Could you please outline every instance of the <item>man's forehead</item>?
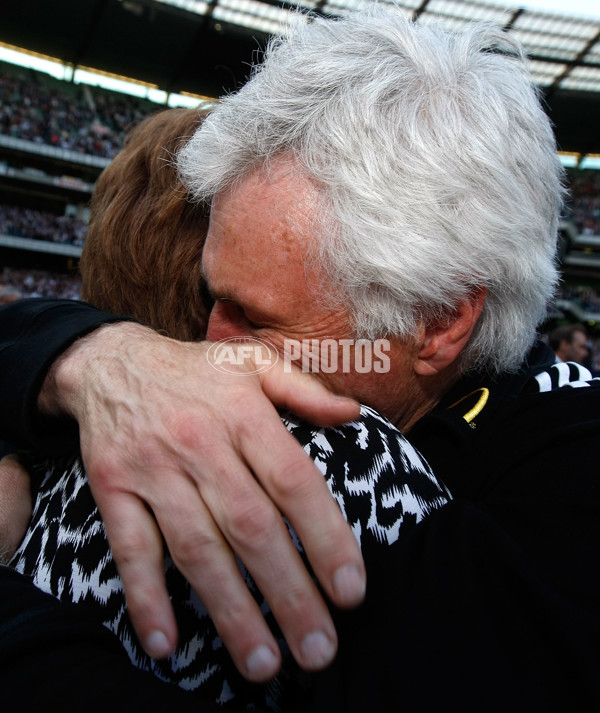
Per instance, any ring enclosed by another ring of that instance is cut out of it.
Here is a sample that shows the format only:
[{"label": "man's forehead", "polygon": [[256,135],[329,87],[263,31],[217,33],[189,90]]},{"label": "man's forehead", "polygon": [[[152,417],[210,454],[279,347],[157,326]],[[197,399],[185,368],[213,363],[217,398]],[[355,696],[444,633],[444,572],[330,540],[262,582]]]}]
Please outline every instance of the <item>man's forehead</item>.
[{"label": "man's forehead", "polygon": [[299,298],[306,290],[306,261],[308,249],[306,242],[294,234],[289,224],[279,216],[268,212],[261,212],[235,204],[230,206],[226,205],[222,212],[215,212],[204,248],[203,269],[208,288],[216,297],[231,299],[241,303],[254,303],[257,295],[268,302],[295,295]]},{"label": "man's forehead", "polygon": [[230,259],[235,256],[254,261],[263,256],[268,256],[269,261],[281,264],[303,260],[314,237],[312,217],[316,203],[315,188],[307,178],[284,169],[278,171],[261,169],[247,175],[234,185],[216,195],[212,203],[209,229],[204,252],[211,257],[218,253],[224,254]]}]

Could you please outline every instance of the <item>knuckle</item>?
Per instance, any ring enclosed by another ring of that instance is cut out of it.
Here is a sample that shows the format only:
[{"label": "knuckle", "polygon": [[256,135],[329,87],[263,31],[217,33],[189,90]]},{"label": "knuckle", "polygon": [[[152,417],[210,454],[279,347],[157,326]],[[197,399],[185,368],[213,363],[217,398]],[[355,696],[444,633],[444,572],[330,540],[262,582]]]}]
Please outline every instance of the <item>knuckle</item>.
[{"label": "knuckle", "polygon": [[150,618],[157,607],[157,603],[161,601],[164,594],[164,587],[157,584],[145,582],[143,586],[123,583],[126,592],[127,606],[137,617]]},{"label": "knuckle", "polygon": [[165,415],[165,423],[170,439],[178,445],[191,450],[196,448],[200,445],[205,446],[209,444],[202,444],[202,436],[204,429],[200,428],[194,413],[186,409],[176,409]]},{"label": "knuckle", "polygon": [[86,471],[88,478],[94,489],[99,490],[108,495],[119,492],[121,490],[124,474],[130,471],[119,464],[118,460],[114,458],[108,453],[100,453],[91,458],[86,458]]},{"label": "knuckle", "polygon": [[217,607],[211,611],[211,617],[216,628],[223,639],[232,642],[239,644],[240,632],[243,632],[250,628],[253,612],[251,607],[240,605],[234,601],[228,601],[226,606]]},{"label": "knuckle", "polygon": [[272,473],[270,480],[271,494],[277,502],[281,501],[286,502],[291,500],[295,500],[306,495],[315,485],[320,486],[323,479],[316,469],[308,468],[309,460],[295,458],[277,464],[277,470]]},{"label": "knuckle", "polygon": [[272,598],[271,607],[278,620],[285,621],[308,621],[310,613],[314,610],[315,595],[311,587],[305,588],[298,585],[286,588],[281,586],[276,590]]},{"label": "knuckle", "polygon": [[113,481],[113,477],[115,470],[109,462],[103,458],[97,458],[91,459],[87,459],[87,465],[86,469],[89,478],[93,479],[94,483],[104,489],[109,489]]},{"label": "knuckle", "polygon": [[203,568],[209,564],[212,556],[217,549],[221,549],[221,544],[217,536],[211,536],[209,532],[197,531],[188,532],[184,535],[180,534],[170,543],[170,548],[171,554],[179,569],[185,571],[197,567]]},{"label": "knuckle", "polygon": [[113,556],[116,563],[120,567],[131,565],[139,565],[139,563],[146,560],[151,555],[151,545],[145,537],[142,532],[135,528],[128,528],[127,532],[122,532],[120,536],[111,540],[111,547]]},{"label": "knuckle", "polygon": [[230,503],[230,508],[228,513],[227,534],[233,543],[239,543],[251,549],[255,549],[264,545],[271,535],[282,527],[282,519],[280,513],[273,507],[264,504],[261,499],[254,496],[245,498],[237,497],[234,502]]},{"label": "knuckle", "polygon": [[[179,408],[164,415],[163,421],[166,433],[165,440],[166,445],[160,445],[160,454],[163,458],[166,453],[177,461],[189,463],[196,463],[200,454],[203,461],[218,464],[223,448],[223,440],[228,434],[227,427],[214,414],[209,417],[200,413],[194,409],[183,409]],[[152,454],[152,462],[157,461],[157,454]]]}]

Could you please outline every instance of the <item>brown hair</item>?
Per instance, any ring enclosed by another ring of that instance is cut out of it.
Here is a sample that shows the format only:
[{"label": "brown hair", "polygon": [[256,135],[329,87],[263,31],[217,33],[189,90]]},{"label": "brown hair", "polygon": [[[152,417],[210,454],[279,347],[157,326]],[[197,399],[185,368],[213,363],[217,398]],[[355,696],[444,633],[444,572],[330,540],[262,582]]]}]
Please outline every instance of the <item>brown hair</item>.
[{"label": "brown hair", "polygon": [[573,343],[575,333],[580,332],[587,338],[587,331],[584,325],[579,323],[571,323],[573,324],[563,325],[556,328],[549,334],[549,344],[553,351],[558,351],[562,342],[565,341],[569,344]]},{"label": "brown hair", "polygon": [[186,341],[204,339],[210,307],[202,288],[201,265],[202,250],[208,227],[208,209],[204,206],[190,203],[173,165],[173,155],[191,136],[208,112],[191,109],[165,109],[146,118],[128,134],[123,149],[99,177],[92,197],[90,223],[80,262],[83,299],[106,311],[134,316],[143,323],[171,337]]}]

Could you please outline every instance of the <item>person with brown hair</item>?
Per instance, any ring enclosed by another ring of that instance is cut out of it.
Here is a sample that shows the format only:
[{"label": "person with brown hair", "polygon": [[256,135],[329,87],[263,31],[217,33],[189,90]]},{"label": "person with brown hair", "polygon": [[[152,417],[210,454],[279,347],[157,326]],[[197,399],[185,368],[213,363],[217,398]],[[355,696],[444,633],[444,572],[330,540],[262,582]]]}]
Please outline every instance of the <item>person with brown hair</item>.
[{"label": "person with brown hair", "polygon": [[[34,460],[30,465],[37,487],[32,522],[11,563],[18,571],[30,576],[38,587],[65,601],[76,603],[117,635],[136,667],[154,672],[157,677],[198,693],[204,700],[279,710],[312,698],[314,681],[296,664],[277,627],[267,601],[243,565],[242,574],[282,649],[283,667],[275,679],[251,684],[240,675],[203,603],[178,570],[176,558],[165,557],[165,578],[179,627],[179,644],[169,658],[152,658],[142,649],[128,615],[124,588],[111,553],[99,511],[95,506],[82,459],[76,453],[67,458]],[[175,339],[193,341],[204,338],[209,311],[203,297],[201,266],[202,250],[208,227],[204,206],[187,202],[170,159],[171,151],[186,140],[203,118],[193,111],[167,110],[148,118],[131,132],[121,153],[101,175],[92,201],[89,237],[83,251],[81,268],[84,298],[108,311],[127,315]],[[450,499],[446,488],[439,484],[428,465],[390,422],[365,406],[357,420],[334,429],[320,428],[304,423],[289,413],[281,414],[288,429],[318,466],[359,543],[385,549],[397,541],[401,530],[411,529],[431,512],[444,506]],[[329,645],[315,632],[311,644],[316,651]],[[128,557],[136,557],[134,544]]]},{"label": "person with brown hair", "polygon": [[102,310],[127,315],[135,315],[138,321],[173,338],[183,341],[197,341],[204,338],[211,304],[202,288],[202,250],[208,226],[208,209],[186,200],[186,192],[171,164],[174,154],[191,136],[210,110],[175,108],[158,112],[134,127],[126,137],[123,149],[99,177],[92,196],[90,222],[79,266],[82,277],[82,298]]},{"label": "person with brown hair", "polygon": [[[187,141],[210,110],[174,108],[157,112],[138,124],[126,135],[123,149],[100,176],[92,194],[89,226],[79,265],[82,281],[82,298],[99,309],[119,315],[135,315],[136,320],[173,338],[186,342],[204,339],[211,301],[202,289],[201,264],[202,249],[208,226],[208,211],[185,199],[185,191],[172,165],[172,158],[180,146]],[[0,470],[5,487],[0,512],[15,512],[15,517],[0,517],[0,562],[15,550],[25,522],[23,512],[31,501],[24,495],[29,485],[11,448],[0,443],[0,456],[9,453]]]}]

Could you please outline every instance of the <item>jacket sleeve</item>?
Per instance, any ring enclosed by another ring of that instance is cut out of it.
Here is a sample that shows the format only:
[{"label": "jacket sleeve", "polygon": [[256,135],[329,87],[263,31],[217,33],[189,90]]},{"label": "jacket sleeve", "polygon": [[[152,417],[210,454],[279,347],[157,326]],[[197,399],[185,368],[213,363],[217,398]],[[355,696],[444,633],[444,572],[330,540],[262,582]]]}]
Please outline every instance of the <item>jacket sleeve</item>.
[{"label": "jacket sleeve", "polygon": [[104,324],[132,319],[128,317],[102,312],[87,303],[71,300],[34,298],[21,300],[0,307],[0,392],[2,403],[0,410],[0,439],[16,449],[33,449],[46,453],[57,454],[73,448],[77,444],[78,432],[76,423],[56,418],[42,418],[37,410],[37,398],[44,379],[53,361],[75,341]]}]

